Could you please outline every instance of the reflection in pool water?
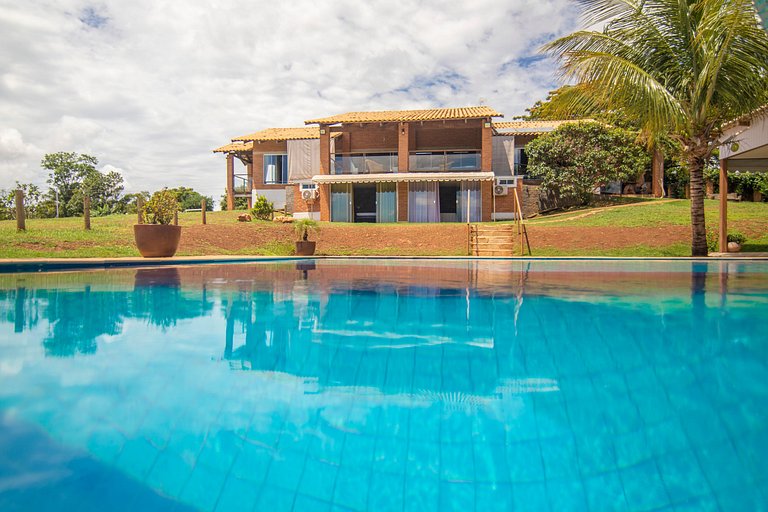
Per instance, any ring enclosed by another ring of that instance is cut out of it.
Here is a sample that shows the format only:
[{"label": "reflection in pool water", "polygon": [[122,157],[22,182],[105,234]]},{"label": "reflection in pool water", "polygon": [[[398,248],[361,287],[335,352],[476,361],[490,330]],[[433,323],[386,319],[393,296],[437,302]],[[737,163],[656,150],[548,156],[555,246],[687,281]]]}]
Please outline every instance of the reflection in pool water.
[{"label": "reflection in pool water", "polygon": [[17,453],[37,454],[26,467],[0,454],[0,509],[58,508],[63,502],[101,508],[111,497],[131,494],[124,507],[167,509],[169,501],[204,510],[319,509],[603,510],[675,508],[735,510],[756,509],[768,501],[764,459],[768,456],[768,337],[758,326],[768,315],[768,265],[743,263],[374,261],[355,263],[328,260],[315,262],[209,266],[0,276],[0,446],[17,446]]}]

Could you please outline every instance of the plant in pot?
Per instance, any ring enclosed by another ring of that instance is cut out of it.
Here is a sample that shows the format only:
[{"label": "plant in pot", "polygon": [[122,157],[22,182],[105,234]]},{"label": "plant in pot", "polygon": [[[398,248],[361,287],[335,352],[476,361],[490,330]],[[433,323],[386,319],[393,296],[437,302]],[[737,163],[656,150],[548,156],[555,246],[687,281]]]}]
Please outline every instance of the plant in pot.
[{"label": "plant in pot", "polygon": [[737,232],[727,234],[727,246],[728,252],[740,252],[742,245],[746,240],[746,236],[741,233]]},{"label": "plant in pot", "polygon": [[308,239],[310,231],[319,231],[319,225],[315,220],[306,218],[298,220],[294,224],[295,231],[299,238],[296,242],[296,255],[305,256],[310,256],[314,254],[316,245],[316,241],[309,241]]},{"label": "plant in pot", "polygon": [[181,226],[173,225],[174,215],[178,211],[179,205],[176,195],[171,191],[164,189],[154,193],[152,197],[145,203],[142,209],[142,214],[145,224],[134,224],[134,235],[138,250],[143,257],[170,257],[174,255],[178,247],[181,233]]}]

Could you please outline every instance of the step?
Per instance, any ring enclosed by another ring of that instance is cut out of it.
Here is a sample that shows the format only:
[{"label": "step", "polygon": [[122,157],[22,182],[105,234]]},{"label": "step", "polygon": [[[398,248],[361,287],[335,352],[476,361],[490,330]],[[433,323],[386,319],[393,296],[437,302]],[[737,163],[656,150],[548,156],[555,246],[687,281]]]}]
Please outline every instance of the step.
[{"label": "step", "polygon": [[503,242],[495,242],[489,243],[491,242],[482,243],[484,242],[473,244],[476,247],[488,248],[491,247],[502,247],[506,248],[511,247],[515,247],[519,246],[519,242],[511,241],[507,241]]},{"label": "step", "polygon": [[515,240],[511,237],[479,237],[472,241],[478,243],[509,243]]},{"label": "step", "polygon": [[515,256],[518,254],[513,251],[484,251],[479,253],[473,254],[476,256],[494,256],[498,257],[509,256]]}]

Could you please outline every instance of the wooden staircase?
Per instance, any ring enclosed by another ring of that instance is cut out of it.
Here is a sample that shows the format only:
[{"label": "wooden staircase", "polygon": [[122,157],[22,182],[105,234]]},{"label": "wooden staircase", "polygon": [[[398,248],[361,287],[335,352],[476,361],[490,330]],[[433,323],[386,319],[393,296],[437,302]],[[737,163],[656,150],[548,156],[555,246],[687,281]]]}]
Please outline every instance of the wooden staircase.
[{"label": "wooden staircase", "polygon": [[480,225],[474,224],[469,226],[470,238],[470,255],[475,256],[515,256],[517,247],[516,240],[517,227],[513,224],[489,225]]}]

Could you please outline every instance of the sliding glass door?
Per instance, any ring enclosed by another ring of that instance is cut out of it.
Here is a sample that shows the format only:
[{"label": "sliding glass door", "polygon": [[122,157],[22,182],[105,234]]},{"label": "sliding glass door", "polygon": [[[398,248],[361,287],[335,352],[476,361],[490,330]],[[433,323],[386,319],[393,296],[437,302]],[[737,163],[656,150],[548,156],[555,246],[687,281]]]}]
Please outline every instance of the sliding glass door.
[{"label": "sliding glass door", "polygon": [[439,222],[440,218],[440,212],[438,188],[438,182],[415,182],[409,183],[408,200],[408,216],[409,222]]},{"label": "sliding glass door", "polygon": [[467,214],[469,210],[469,222],[480,222],[482,217],[480,183],[476,182],[462,181],[458,193],[458,200],[457,217],[459,222],[467,222]]},{"label": "sliding glass door", "polygon": [[353,217],[352,208],[352,186],[349,184],[333,184],[331,187],[331,222],[352,222]]},{"label": "sliding glass door", "polygon": [[376,190],[376,223],[389,223],[397,221],[396,183],[378,183]]}]

